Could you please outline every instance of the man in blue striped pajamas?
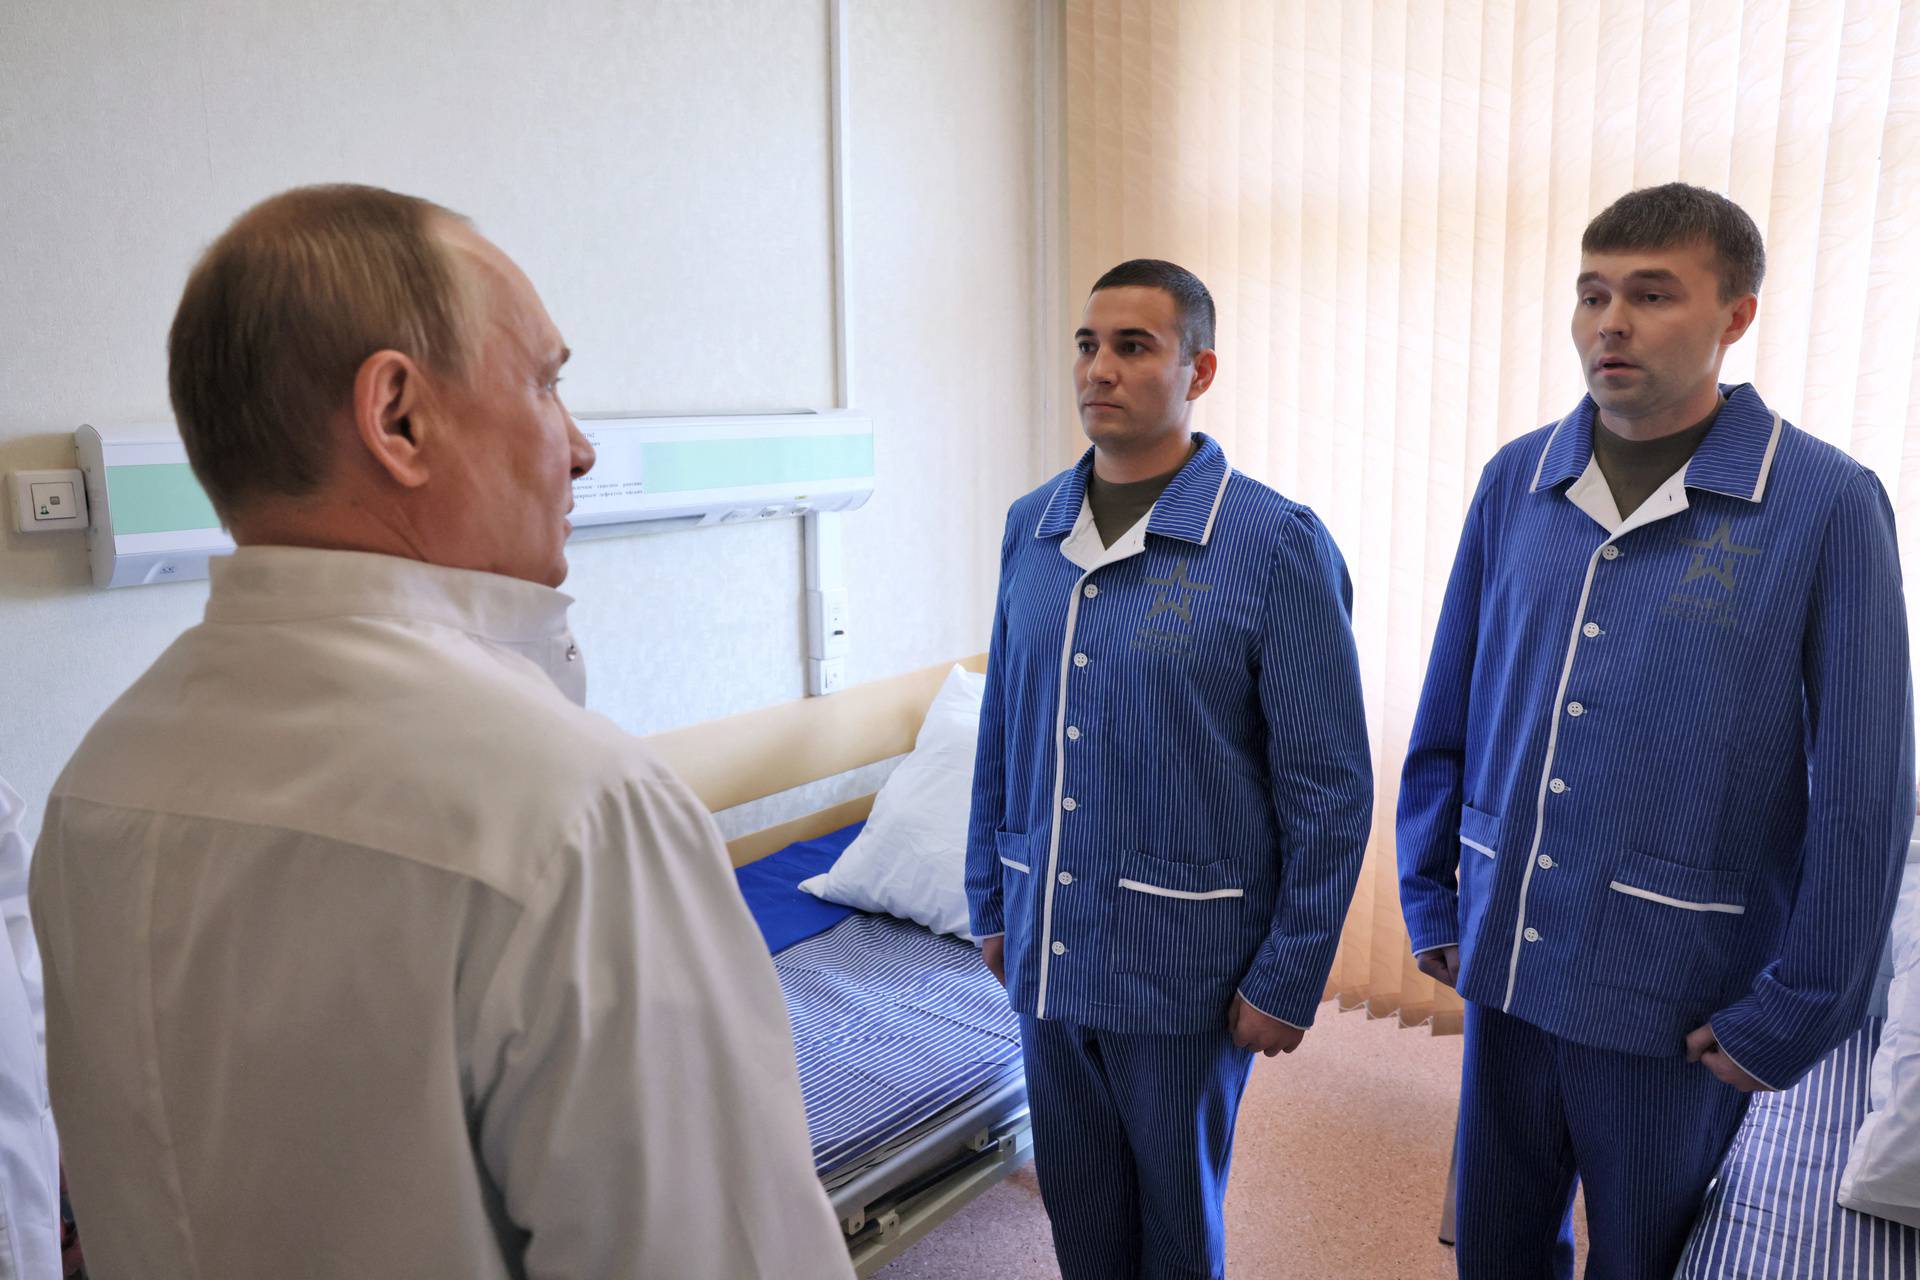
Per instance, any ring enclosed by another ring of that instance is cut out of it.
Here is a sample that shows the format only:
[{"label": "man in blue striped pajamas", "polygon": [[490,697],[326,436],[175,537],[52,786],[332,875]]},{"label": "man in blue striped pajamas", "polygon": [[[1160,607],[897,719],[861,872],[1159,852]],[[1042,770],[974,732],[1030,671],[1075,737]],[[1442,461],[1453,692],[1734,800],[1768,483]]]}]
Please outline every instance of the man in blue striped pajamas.
[{"label": "man in blue striped pajamas", "polygon": [[1467,514],[1403,774],[1397,828],[1404,911],[1419,965],[1468,1001],[1458,1155],[1457,1263],[1463,1278],[1571,1276],[1569,1213],[1576,1179],[1584,1189],[1591,1244],[1587,1276],[1638,1279],[1671,1275],[1702,1197],[1754,1090],[1787,1088],[1860,1023],[1887,928],[1913,811],[1914,769],[1909,661],[1893,516],[1873,473],[1779,418],[1750,385],[1721,386],[1721,359],[1752,323],[1765,262],[1753,221],[1724,196],[1676,183],[1626,194],[1586,228],[1571,329],[1590,393],[1569,415],[1502,448],[1485,468]]},{"label": "man in blue striped pajamas", "polygon": [[1313,513],[1231,469],[1219,443],[1191,431],[1191,407],[1215,375],[1213,301],[1198,279],[1171,263],[1136,259],[1096,282],[1076,337],[1075,380],[1083,426],[1093,446],[1075,467],[1013,504],[1005,530],[966,860],[972,928],[1020,1016],[1040,1184],[1065,1280],[1223,1276],[1222,1202],[1238,1106],[1254,1052],[1291,1052],[1315,1016],[1360,865],[1371,813],[1371,774],[1344,561]]}]

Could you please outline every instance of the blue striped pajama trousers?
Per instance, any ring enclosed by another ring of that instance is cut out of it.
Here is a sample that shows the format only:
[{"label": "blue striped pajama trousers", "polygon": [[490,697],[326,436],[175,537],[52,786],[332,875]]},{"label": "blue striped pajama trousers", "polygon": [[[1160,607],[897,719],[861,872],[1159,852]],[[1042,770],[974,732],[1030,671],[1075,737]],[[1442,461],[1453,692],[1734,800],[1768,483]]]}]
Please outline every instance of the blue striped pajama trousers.
[{"label": "blue striped pajama trousers", "polygon": [[1497,1010],[1468,1000],[1458,1144],[1457,1265],[1462,1280],[1568,1280],[1574,1272],[1571,1209],[1576,1179],[1584,1191],[1589,1239],[1586,1280],[1662,1280],[1673,1275],[1706,1191],[1746,1110],[1747,1097],[1681,1057],[1657,1058],[1577,1045]]},{"label": "blue striped pajama trousers", "polygon": [[1023,1015],[1019,1024],[1033,1125],[1036,1170],[1063,1280],[1183,1280],[1224,1276],[1224,1228],[1222,1210],[1237,1114],[1251,1067],[1252,1054],[1235,1046],[1226,1030],[1188,1035],[1121,1034]]}]

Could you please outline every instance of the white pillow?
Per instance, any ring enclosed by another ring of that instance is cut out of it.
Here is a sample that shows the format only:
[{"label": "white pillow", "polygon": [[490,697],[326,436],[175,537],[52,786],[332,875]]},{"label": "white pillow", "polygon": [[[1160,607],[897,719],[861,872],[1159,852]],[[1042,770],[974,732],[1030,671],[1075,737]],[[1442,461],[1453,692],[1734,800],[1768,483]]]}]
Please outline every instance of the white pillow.
[{"label": "white pillow", "polygon": [[985,677],[956,665],[946,678],[919,731],[913,752],[895,769],[879,792],[866,827],[827,872],[802,882],[798,887],[824,900],[912,920],[936,932],[970,938],[964,866],[976,744]]},{"label": "white pillow", "polygon": [[1870,1111],[1856,1134],[1840,1185],[1838,1202],[1851,1209],[1920,1228],[1920,839],[1911,845],[1892,931],[1894,974],[1881,1041],[1871,1066],[1869,1089]]}]

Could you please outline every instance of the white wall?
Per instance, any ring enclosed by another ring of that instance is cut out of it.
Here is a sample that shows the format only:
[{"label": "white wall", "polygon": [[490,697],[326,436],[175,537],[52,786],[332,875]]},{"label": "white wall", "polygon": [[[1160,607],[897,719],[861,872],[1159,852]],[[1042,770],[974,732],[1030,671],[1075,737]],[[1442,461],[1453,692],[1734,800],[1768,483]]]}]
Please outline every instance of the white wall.
[{"label": "white wall", "polygon": [[[248,204],[287,185],[324,180],[368,181],[425,195],[468,214],[527,269],[575,351],[565,392],[574,411],[720,412],[827,406],[834,397],[826,5],[795,0],[508,2],[398,6],[361,0],[6,0],[0,21],[0,469],[71,465],[73,426],[165,420],[164,333],[195,254]],[[857,407],[877,421],[879,492],[845,523],[854,631],[849,680],[871,679],[982,649],[990,617],[997,542],[1006,502],[1042,477],[1036,398],[1034,5],[1025,0],[850,0],[851,170],[850,309]],[[571,550],[576,628],[588,653],[592,704],[636,732],[647,732],[800,696],[804,691],[801,526],[791,522],[582,543]],[[0,554],[0,772],[29,799],[31,829],[47,789],[86,726],[204,606],[205,583],[96,592],[78,535],[9,535]]]}]

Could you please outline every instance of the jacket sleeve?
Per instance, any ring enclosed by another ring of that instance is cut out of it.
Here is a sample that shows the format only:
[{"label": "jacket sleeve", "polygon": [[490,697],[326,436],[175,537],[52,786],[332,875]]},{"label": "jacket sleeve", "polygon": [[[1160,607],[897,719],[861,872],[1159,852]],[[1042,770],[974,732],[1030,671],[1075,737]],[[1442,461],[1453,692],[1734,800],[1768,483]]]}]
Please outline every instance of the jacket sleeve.
[{"label": "jacket sleeve", "polygon": [[[0,780],[0,971],[0,1274],[25,1277],[54,1277],[62,1274],[60,1242],[60,1159],[53,1118],[45,1103],[45,1025],[42,972],[31,924],[28,894],[30,854],[18,827],[23,801],[4,780]],[[6,1241],[9,1225],[13,1231],[10,1250]]]},{"label": "jacket sleeve", "polygon": [[1842,494],[1828,520],[1809,604],[1802,660],[1810,760],[1808,805],[1799,883],[1780,950],[1742,998],[1711,1018],[1721,1048],[1742,1068],[1771,1088],[1788,1088],[1862,1021],[1890,923],[1915,810],[1911,673],[1893,512],[1878,479],[1863,470]]},{"label": "jacket sleeve", "polygon": [[45,1016],[41,964],[32,929],[28,897],[29,850],[17,827],[24,803],[5,781],[0,779],[0,934],[0,943],[11,950],[40,1052],[45,1051]]},{"label": "jacket sleeve", "polygon": [[1487,484],[1484,476],[1467,515],[1449,579],[1403,768],[1397,812],[1396,845],[1403,912],[1414,954],[1460,943],[1458,917],[1459,816],[1464,797],[1464,777],[1471,685],[1477,654],[1484,561],[1484,512]]},{"label": "jacket sleeve", "polygon": [[1015,538],[1013,518],[1010,512],[1002,540],[999,577],[976,753],[965,861],[966,892],[972,935],[978,940],[1005,933],[1000,865],[995,832],[1003,825],[1006,801],[1005,750],[1005,654],[1008,596],[1008,569]]},{"label": "jacket sleeve", "polygon": [[1259,1011],[1298,1027],[1308,1027],[1322,996],[1366,848],[1372,811],[1373,783],[1358,659],[1350,624],[1351,586],[1342,557],[1328,532],[1311,513],[1303,511],[1284,529],[1268,581],[1258,687],[1267,730],[1267,763],[1283,845],[1280,889],[1272,928],[1240,984],[1239,994]]}]

